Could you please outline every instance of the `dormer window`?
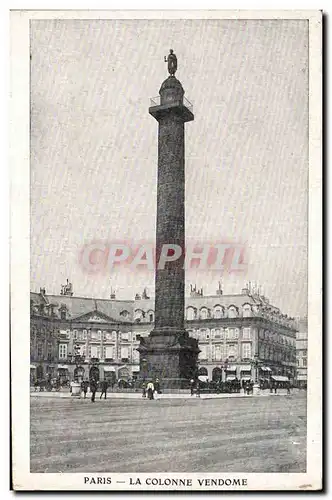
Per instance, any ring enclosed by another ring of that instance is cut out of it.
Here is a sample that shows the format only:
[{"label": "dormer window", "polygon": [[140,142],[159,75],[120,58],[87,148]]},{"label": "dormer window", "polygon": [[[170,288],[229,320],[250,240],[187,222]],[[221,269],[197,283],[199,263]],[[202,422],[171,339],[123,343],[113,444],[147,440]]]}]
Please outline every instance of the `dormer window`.
[{"label": "dormer window", "polygon": [[208,315],[208,310],[206,308],[202,308],[200,312],[200,319],[204,320],[207,319]]},{"label": "dormer window", "polygon": [[187,320],[190,321],[194,320],[195,316],[195,312],[194,308],[190,307],[188,307],[187,312]]},{"label": "dormer window", "polygon": [[228,309],[228,317],[230,318],[234,318],[238,316],[238,312],[236,307],[234,306],[230,306]]}]

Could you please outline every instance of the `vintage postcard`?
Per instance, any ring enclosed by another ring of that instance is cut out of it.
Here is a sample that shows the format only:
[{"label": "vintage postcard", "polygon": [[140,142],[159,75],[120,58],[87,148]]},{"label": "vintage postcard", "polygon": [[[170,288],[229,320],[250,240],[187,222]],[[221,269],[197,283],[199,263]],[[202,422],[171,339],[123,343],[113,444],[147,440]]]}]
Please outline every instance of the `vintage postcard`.
[{"label": "vintage postcard", "polygon": [[13,489],[18,490],[65,490],[186,491],[319,490],[322,486],[322,320],[321,315],[322,75],[322,12],[314,11],[48,11],[11,11],[11,112],[10,116],[11,202],[11,292]]}]

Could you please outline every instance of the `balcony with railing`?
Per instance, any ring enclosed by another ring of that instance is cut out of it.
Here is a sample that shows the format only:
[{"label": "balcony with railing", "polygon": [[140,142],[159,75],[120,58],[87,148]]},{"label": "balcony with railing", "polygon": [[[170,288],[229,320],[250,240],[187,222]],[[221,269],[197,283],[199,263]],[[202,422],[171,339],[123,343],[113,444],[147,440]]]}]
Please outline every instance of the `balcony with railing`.
[{"label": "balcony with railing", "polygon": [[[161,104],[161,97],[159,96],[155,96],[157,97],[150,98],[150,105],[151,107],[160,106]],[[182,99],[183,106],[185,106],[192,114],[193,112],[193,105],[189,100],[184,97]]]}]

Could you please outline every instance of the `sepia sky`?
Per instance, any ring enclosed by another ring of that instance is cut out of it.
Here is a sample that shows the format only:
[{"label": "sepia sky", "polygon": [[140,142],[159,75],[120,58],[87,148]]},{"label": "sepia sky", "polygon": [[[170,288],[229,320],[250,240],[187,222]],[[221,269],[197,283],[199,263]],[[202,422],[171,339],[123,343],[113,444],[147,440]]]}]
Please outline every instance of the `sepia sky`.
[{"label": "sepia sky", "polygon": [[[247,275],[223,275],[224,293],[238,293],[246,281],[258,281],[271,302],[288,314],[295,316],[307,314],[308,86],[308,21],[204,20],[101,20],[39,20],[31,23],[31,290],[45,286],[48,293],[59,293],[61,284],[68,278],[73,282],[75,295],[108,298],[112,287],[117,290],[117,298],[130,299],[146,285],[153,296],[154,273],[137,273],[122,269],[111,275],[91,276],[85,274],[79,263],[79,253],[83,246],[93,240],[155,240],[155,226],[157,174],[157,122],[148,114],[149,98],[158,95],[161,83],[168,75],[164,57],[172,47],[178,58],[177,76],[186,91],[185,95],[194,105],[195,121],[186,124],[186,238],[199,241],[228,240],[245,243],[248,267]],[[186,275],[187,284],[196,282],[208,294],[214,293],[220,276],[215,273],[191,270]]]}]

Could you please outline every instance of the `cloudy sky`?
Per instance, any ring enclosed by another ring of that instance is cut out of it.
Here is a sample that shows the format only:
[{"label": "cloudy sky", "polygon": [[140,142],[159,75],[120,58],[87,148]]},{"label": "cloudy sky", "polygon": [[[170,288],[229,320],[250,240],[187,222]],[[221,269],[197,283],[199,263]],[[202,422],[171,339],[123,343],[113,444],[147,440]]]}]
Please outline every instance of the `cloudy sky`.
[{"label": "cloudy sky", "polygon": [[[290,315],[306,314],[307,290],[307,194],[308,172],[308,29],[306,21],[208,20],[101,20],[40,20],[31,22],[31,286],[35,291],[44,285],[49,293],[58,293],[67,276],[73,283],[75,295],[109,297],[111,286],[117,290],[117,297],[130,299],[146,285],[153,296],[154,273],[136,273],[122,269],[111,275],[89,276],[80,268],[79,255],[82,246],[94,240],[154,240],[155,228],[157,169],[157,122],[148,114],[149,98],[158,95],[161,83],[168,75],[163,58],[172,46],[178,58],[177,78],[181,81],[188,99],[194,103],[195,122],[186,124],[186,237],[191,240],[230,240],[246,243],[248,268],[247,275],[223,275],[224,293],[237,293],[247,280],[258,282],[272,302]],[[215,292],[219,274],[192,270],[186,274],[187,284],[195,282],[207,294]]]}]

